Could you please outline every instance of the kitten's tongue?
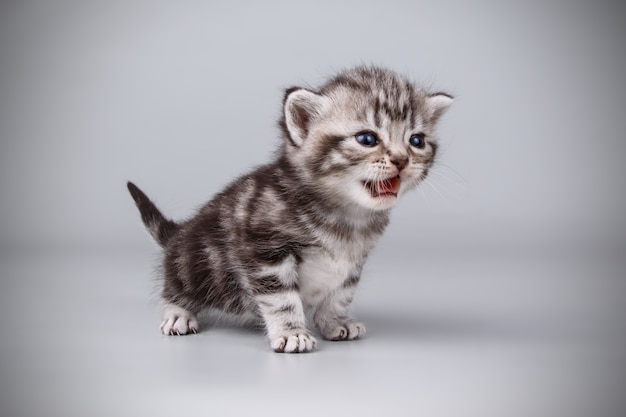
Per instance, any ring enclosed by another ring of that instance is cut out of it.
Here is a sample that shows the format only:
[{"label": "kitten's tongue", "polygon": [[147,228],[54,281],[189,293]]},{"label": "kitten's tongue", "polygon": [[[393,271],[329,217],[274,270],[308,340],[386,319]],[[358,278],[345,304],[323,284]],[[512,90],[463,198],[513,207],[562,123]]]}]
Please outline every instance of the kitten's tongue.
[{"label": "kitten's tongue", "polygon": [[377,197],[381,195],[397,195],[400,187],[400,180],[399,175],[395,177],[386,179],[381,181],[375,182],[366,182],[366,186],[371,192],[374,197]]}]

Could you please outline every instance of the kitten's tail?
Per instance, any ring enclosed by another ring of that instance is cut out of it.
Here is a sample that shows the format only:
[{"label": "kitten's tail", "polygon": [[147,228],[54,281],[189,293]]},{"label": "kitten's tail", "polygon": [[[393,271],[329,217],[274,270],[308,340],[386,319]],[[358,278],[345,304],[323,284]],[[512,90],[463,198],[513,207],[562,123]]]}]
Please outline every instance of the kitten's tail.
[{"label": "kitten's tail", "polygon": [[168,241],[178,230],[180,225],[164,217],[154,204],[136,185],[129,181],[127,184],[128,189],[140,212],[144,224],[154,239],[164,248]]}]

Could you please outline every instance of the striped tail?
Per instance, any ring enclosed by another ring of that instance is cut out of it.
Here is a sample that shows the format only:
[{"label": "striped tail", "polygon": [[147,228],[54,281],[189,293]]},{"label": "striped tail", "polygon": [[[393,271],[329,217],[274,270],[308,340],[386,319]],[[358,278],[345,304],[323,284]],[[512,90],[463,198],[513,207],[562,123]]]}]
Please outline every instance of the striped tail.
[{"label": "striped tail", "polygon": [[143,222],[154,239],[164,248],[168,241],[178,230],[180,226],[176,223],[164,217],[151,200],[135,185],[131,182],[127,182],[127,186],[129,191],[139,210]]}]

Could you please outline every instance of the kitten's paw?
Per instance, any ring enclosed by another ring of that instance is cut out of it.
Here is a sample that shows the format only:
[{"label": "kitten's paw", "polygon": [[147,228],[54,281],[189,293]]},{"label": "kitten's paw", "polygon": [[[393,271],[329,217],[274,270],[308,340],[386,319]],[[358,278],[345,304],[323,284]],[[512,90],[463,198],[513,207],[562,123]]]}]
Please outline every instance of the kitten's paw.
[{"label": "kitten's paw", "polygon": [[301,353],[313,351],[317,348],[317,341],[311,334],[305,331],[297,332],[289,334],[277,336],[270,339],[270,345],[275,352],[284,353]]},{"label": "kitten's paw", "polygon": [[362,337],[366,332],[366,328],[362,323],[354,321],[349,321],[345,322],[337,322],[331,323],[319,329],[324,338],[332,341],[353,340]]},{"label": "kitten's paw", "polygon": [[197,334],[199,327],[198,321],[194,315],[188,311],[182,308],[172,304],[167,304],[164,309],[163,321],[160,326],[161,333],[165,335],[184,335],[190,333]]}]

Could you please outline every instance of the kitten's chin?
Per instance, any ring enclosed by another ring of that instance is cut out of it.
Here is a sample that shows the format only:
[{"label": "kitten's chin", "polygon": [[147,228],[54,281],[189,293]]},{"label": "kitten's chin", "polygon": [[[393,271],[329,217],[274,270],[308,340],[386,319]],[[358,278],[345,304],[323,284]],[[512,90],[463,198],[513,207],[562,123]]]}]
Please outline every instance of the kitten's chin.
[{"label": "kitten's chin", "polygon": [[391,209],[396,203],[398,199],[397,195],[382,195],[374,197],[370,196],[366,196],[366,200],[361,204],[367,208],[377,211],[383,211]]}]

